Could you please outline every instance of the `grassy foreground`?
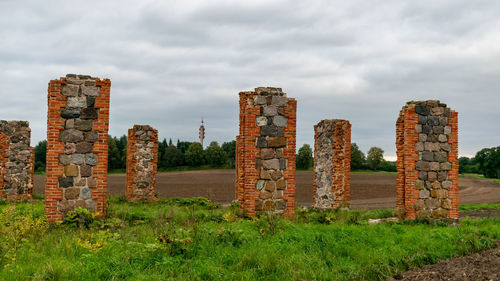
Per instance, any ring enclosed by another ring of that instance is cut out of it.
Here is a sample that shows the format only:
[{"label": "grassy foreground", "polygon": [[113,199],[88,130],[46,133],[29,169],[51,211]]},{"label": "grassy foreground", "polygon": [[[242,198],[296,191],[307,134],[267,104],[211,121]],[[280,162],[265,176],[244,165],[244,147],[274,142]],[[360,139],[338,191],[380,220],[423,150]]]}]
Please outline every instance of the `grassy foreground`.
[{"label": "grassy foreground", "polygon": [[89,213],[82,211],[72,217],[69,223],[51,226],[45,222],[42,201],[12,205],[4,203],[0,208],[0,280],[301,280],[382,280],[413,267],[420,266],[458,255],[463,255],[493,246],[500,237],[500,220],[495,219],[463,220],[460,226],[451,226],[419,222],[368,224],[367,219],[394,216],[394,210],[340,211],[321,212],[310,210],[298,210],[294,220],[266,217],[258,219],[238,218],[234,207],[223,208],[202,198],[163,200],[157,204],[128,203],[116,197],[110,199],[108,219],[100,221],[93,220]]}]

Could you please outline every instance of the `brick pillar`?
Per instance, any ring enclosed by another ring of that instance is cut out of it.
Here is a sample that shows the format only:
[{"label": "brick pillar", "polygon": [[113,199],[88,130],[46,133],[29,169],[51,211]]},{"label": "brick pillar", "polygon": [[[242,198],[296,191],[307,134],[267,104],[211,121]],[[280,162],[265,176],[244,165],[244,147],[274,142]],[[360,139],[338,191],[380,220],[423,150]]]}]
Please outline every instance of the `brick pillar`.
[{"label": "brick pillar", "polygon": [[10,200],[14,200],[31,199],[33,191],[34,167],[34,156],[33,149],[30,145],[31,130],[27,121],[0,121],[0,197]]},{"label": "brick pillar", "polygon": [[351,149],[351,124],[345,120],[333,119],[335,120],[323,120],[314,126],[315,134],[314,159],[313,203],[314,208],[320,208],[327,209],[331,208],[348,207],[350,202],[350,171]]},{"label": "brick pillar", "polygon": [[45,196],[45,213],[49,221],[61,221],[65,213],[77,207],[81,207],[98,212],[99,216],[106,215],[108,150],[109,104],[111,83],[109,79],[102,80],[84,75],[76,75],[68,74],[65,78],[50,81],[48,89],[47,157]]},{"label": "brick pillar", "polygon": [[398,172],[397,181],[397,192],[396,207],[401,216],[408,219],[422,218],[445,219],[458,219],[458,114],[439,101],[426,101],[410,102],[402,109],[396,124],[397,168]]},{"label": "brick pillar", "polygon": [[240,133],[237,137],[236,174],[236,196],[241,208],[253,216],[260,212],[281,213],[293,217],[295,208],[296,142],[296,115],[297,103],[295,99],[289,98],[278,88],[269,88],[261,87],[252,92],[243,92],[239,93],[240,117]]},{"label": "brick pillar", "polygon": [[156,181],[158,154],[158,131],[147,125],[134,125],[134,128],[128,130],[127,154],[127,177],[126,196],[128,201],[147,200],[157,201],[155,185],[156,187]]}]

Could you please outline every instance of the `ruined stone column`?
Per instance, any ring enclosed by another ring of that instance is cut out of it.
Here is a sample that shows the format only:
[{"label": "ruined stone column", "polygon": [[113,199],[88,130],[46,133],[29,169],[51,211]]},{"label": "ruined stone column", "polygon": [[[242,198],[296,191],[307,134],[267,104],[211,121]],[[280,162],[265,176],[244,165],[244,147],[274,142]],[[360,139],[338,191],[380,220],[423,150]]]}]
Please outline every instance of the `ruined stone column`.
[{"label": "ruined stone column", "polygon": [[48,91],[47,157],[45,196],[45,213],[49,221],[58,221],[63,219],[65,213],[77,207],[85,208],[98,212],[99,217],[105,215],[106,211],[108,152],[108,138],[110,87],[111,83],[109,79],[102,80],[84,75],[76,75],[68,74],[65,78],[50,81]]},{"label": "ruined stone column", "polygon": [[323,120],[314,126],[315,134],[314,161],[313,201],[314,208],[333,209],[343,207],[348,207],[350,202],[350,171],[351,149],[351,124],[346,120],[341,120],[336,119],[332,120]]},{"label": "ruined stone column", "polygon": [[296,115],[297,103],[295,99],[289,98],[278,88],[271,88],[261,87],[252,92],[243,92],[239,93],[240,117],[240,123],[239,136],[237,136],[236,174],[236,195],[240,208],[253,216],[259,213],[282,213],[289,216],[294,215],[295,202],[296,148]]},{"label": "ruined stone column", "polygon": [[126,196],[128,201],[147,200],[156,201],[156,179],[158,155],[158,131],[147,125],[134,125],[134,128],[128,130],[127,154],[127,177]]},{"label": "ruined stone column", "polygon": [[34,167],[34,151],[30,144],[31,132],[28,121],[6,121],[0,120],[0,197],[10,200],[15,200],[28,199],[32,198],[33,189]]},{"label": "ruined stone column", "polygon": [[397,167],[398,172],[397,183],[397,192],[396,207],[401,216],[408,219],[422,218],[443,219],[459,219],[458,209],[459,205],[458,180],[458,114],[439,101],[429,101],[412,101],[407,103],[401,111],[396,125]]}]

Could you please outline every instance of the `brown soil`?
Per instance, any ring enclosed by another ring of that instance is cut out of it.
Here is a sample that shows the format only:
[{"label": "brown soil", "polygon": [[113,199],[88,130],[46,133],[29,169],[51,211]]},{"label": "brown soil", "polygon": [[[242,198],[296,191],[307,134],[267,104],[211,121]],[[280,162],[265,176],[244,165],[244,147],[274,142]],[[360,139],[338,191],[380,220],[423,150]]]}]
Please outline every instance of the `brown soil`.
[{"label": "brown soil", "polygon": [[[231,203],[234,199],[234,170],[204,170],[197,171],[159,173],[157,177],[157,191],[160,197],[190,197],[201,196],[206,197],[215,202],[224,204]],[[351,178],[351,207],[357,209],[395,208],[395,190],[396,174],[364,174],[352,173]],[[460,178],[459,182],[460,188],[460,204],[485,203],[500,203],[500,184],[485,180],[469,178]],[[312,202],[312,188],[313,172],[297,171],[297,205],[302,206],[310,206]],[[109,194],[114,195],[125,195],[125,174],[113,174],[108,176],[109,182]],[[35,192],[43,194],[45,181],[44,176],[35,176]]]},{"label": "brown soil", "polygon": [[500,248],[495,248],[478,253],[470,256],[450,259],[439,262],[437,264],[424,266],[423,268],[416,269],[394,277],[388,280],[402,280],[409,281],[413,280],[417,281],[440,280],[455,280],[459,281],[464,280],[500,280]]}]

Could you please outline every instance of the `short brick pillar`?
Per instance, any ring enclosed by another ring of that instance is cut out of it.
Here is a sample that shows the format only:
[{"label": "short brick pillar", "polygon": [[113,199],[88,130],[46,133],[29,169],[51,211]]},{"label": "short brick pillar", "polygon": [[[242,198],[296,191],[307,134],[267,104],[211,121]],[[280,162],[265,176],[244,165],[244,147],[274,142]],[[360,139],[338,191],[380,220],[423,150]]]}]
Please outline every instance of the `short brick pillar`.
[{"label": "short brick pillar", "polygon": [[128,130],[127,154],[127,175],[126,196],[128,201],[147,200],[156,201],[156,181],[158,154],[158,131],[147,125],[134,125],[134,128]]},{"label": "short brick pillar", "polygon": [[333,119],[335,120],[323,120],[314,126],[315,135],[314,158],[313,204],[314,208],[333,209],[343,207],[348,207],[350,202],[350,171],[351,149],[351,124],[345,120]]},{"label": "short brick pillar", "polygon": [[30,145],[31,130],[27,121],[6,121],[0,120],[0,197],[10,200],[19,200],[32,198],[34,173],[34,150]]},{"label": "short brick pillar", "polygon": [[236,178],[236,196],[239,203],[240,209],[244,210],[250,215],[254,216],[258,213],[282,213],[289,216],[294,216],[296,179],[296,115],[297,103],[295,99],[289,98],[278,88],[271,88],[261,87],[252,92],[243,92],[239,93],[240,117],[239,137],[237,135]]},{"label": "short brick pillar", "polygon": [[397,192],[396,207],[401,216],[408,219],[422,218],[443,219],[458,219],[459,198],[458,183],[458,114],[439,101],[416,101],[408,102],[401,111],[396,125],[397,167],[398,172],[397,181]]},{"label": "short brick pillar", "polygon": [[47,157],[45,196],[45,211],[48,221],[61,221],[66,213],[76,207],[80,207],[95,211],[101,216],[106,215],[107,196],[108,138],[110,87],[111,83],[109,79],[102,80],[84,75],[75,75],[69,74],[64,78],[50,81],[48,89]]}]

